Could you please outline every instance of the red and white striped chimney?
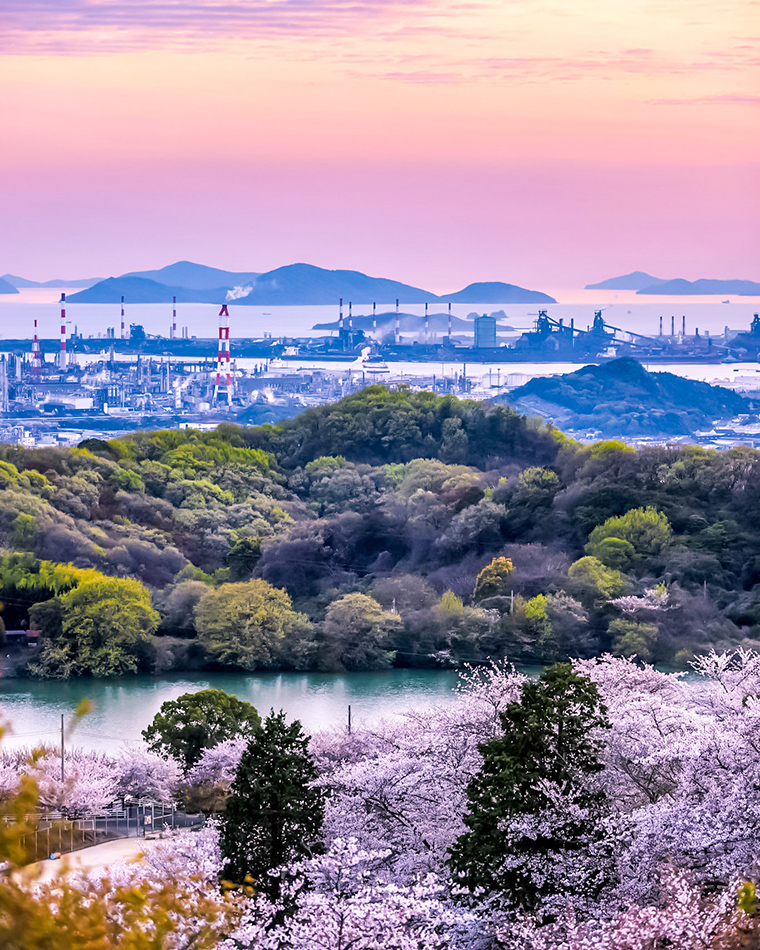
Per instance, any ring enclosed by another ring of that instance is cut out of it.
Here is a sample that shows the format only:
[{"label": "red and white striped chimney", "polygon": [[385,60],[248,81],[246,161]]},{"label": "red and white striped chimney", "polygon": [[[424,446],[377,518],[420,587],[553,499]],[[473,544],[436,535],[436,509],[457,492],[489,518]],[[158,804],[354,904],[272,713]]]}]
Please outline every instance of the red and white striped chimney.
[{"label": "red and white striped chimney", "polygon": [[65,293],[62,293],[60,302],[61,304],[60,334],[60,348],[58,365],[61,371],[65,371],[67,367],[66,332]]},{"label": "red and white striped chimney", "polygon": [[219,313],[219,338],[216,382],[214,390],[214,402],[217,402],[222,374],[226,380],[226,390],[228,403],[232,402],[232,382],[230,368],[229,314],[227,304],[223,304]]}]

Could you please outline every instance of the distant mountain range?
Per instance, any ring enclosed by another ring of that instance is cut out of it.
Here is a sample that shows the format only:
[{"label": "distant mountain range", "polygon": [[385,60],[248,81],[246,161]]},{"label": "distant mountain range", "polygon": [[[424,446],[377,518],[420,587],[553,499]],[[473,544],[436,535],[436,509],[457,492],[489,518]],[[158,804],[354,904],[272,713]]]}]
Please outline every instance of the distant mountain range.
[{"label": "distant mountain range", "polygon": [[19,292],[17,288],[6,279],[4,278],[0,278],[0,294],[16,294]]},{"label": "distant mountain range", "polygon": [[442,302],[462,302],[474,304],[513,303],[555,303],[554,297],[501,282],[476,283],[448,296],[439,296],[423,289],[388,279],[371,277],[357,271],[329,270],[302,263],[285,266],[265,273],[224,271],[189,262],[179,262],[154,271],[136,272],[105,280],[69,297],[71,303],[118,303],[123,295],[129,303],[166,303],[176,296],[178,302],[233,302],[237,305],[269,306],[286,305],[334,305],[341,296],[346,304],[367,305],[375,302],[387,305],[397,299],[406,304]]},{"label": "distant mountain range", "polygon": [[585,289],[635,290],[640,290],[645,288],[654,286],[668,282],[664,280],[640,271],[634,271],[632,273],[602,281],[598,283],[586,285]]},{"label": "distant mountain range", "polygon": [[682,279],[674,279],[652,286],[637,290],[637,294],[697,295],[729,295],[756,296],[760,295],[760,283],[746,280],[720,280],[700,279],[692,282]]},{"label": "distant mountain range", "polygon": [[633,358],[621,358],[599,366],[589,365],[569,374],[545,378],[535,378],[496,401],[507,402],[521,413],[538,414],[565,429],[600,431],[604,437],[642,435],[692,435],[697,429],[709,428],[714,420],[750,412],[749,402],[729,389],[683,378],[669,373],[650,373]]},{"label": "distant mountain range", "polygon": [[143,278],[166,285],[196,290],[215,290],[222,287],[228,288],[241,287],[256,280],[260,276],[258,272],[232,272],[186,261],[180,261],[157,270],[137,272],[131,272],[122,276]]},{"label": "distant mountain range", "polygon": [[654,277],[644,272],[635,271],[629,274],[609,279],[598,283],[586,285],[585,289],[633,290],[642,295],[734,295],[751,296],[760,295],[760,283],[743,280],[718,280],[700,279],[692,282],[684,279],[668,280]]},{"label": "distant mountain range", "polygon": [[102,278],[78,279],[66,280],[68,279],[55,279],[42,282],[35,281],[14,275],[7,274],[1,279],[17,289],[36,288],[56,288],[79,287],[86,288],[92,286],[102,280]]},{"label": "distant mountain range", "polygon": [[124,276],[104,280],[87,289],[68,296],[67,302],[107,304],[120,302],[122,296],[130,303],[171,303],[174,296],[181,303],[220,303],[225,301],[229,287],[218,287],[212,290],[201,290],[165,285],[153,280],[134,276]]}]

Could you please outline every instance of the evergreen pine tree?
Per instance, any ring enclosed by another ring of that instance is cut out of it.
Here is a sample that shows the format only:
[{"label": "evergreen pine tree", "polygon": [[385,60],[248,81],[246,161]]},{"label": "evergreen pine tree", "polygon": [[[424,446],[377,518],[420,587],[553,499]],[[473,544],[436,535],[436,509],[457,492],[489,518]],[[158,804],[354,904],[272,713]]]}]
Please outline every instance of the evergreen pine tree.
[{"label": "evergreen pine tree", "polygon": [[318,772],[308,748],[309,740],[298,720],[287,725],[283,711],[276,714],[272,710],[242,756],[226,805],[220,832],[220,844],[224,862],[223,877],[239,884],[251,877],[255,887],[274,897],[279,891],[279,881],[267,873],[292,860],[307,857],[321,850],[321,831],[324,815],[324,791],[313,784]]},{"label": "evergreen pine tree", "polygon": [[609,810],[605,793],[594,786],[593,777],[603,769],[601,729],[610,727],[596,686],[587,678],[575,673],[569,664],[555,664],[538,679],[524,684],[520,701],[510,704],[500,716],[504,734],[479,746],[484,762],[468,786],[469,811],[464,820],[468,830],[460,836],[451,851],[450,864],[463,884],[505,896],[512,905],[552,917],[552,908],[558,909],[567,897],[582,898],[597,895],[610,878],[613,856],[610,835],[615,823],[608,823]]}]

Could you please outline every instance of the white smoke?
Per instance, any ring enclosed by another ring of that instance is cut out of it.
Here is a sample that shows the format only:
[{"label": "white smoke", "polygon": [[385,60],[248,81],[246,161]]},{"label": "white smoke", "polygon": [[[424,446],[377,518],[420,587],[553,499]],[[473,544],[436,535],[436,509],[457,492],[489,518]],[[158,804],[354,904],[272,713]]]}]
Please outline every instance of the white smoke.
[{"label": "white smoke", "polygon": [[237,286],[227,291],[226,298],[227,301],[231,301],[239,299],[248,295],[252,291],[253,287],[250,284],[243,287]]}]

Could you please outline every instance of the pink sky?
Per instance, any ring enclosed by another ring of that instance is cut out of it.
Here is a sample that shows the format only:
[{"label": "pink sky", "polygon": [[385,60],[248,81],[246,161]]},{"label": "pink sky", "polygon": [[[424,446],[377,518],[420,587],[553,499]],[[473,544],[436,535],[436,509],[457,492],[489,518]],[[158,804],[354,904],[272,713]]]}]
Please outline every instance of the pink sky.
[{"label": "pink sky", "polygon": [[5,226],[0,234],[0,270],[39,279],[113,274],[189,259],[232,269],[264,270],[301,259],[321,266],[354,268],[443,291],[475,280],[502,280],[538,287],[574,286],[639,268],[661,276],[758,278],[759,7],[755,0],[638,0],[471,0],[242,0],[179,2],[167,0],[3,0],[0,10],[0,112],[5,146],[0,152],[0,198]]}]

